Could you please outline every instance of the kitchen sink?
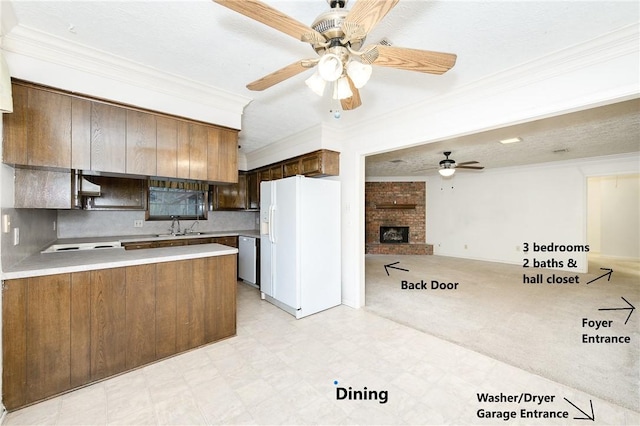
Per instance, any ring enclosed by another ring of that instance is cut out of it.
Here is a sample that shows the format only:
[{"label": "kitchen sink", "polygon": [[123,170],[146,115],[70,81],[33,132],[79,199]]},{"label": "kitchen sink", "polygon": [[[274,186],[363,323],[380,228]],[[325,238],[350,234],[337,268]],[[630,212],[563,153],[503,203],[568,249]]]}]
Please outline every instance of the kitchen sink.
[{"label": "kitchen sink", "polygon": [[186,233],[166,234],[155,234],[156,237],[175,237],[194,236],[205,235],[208,233],[204,232],[188,232],[190,233]]}]

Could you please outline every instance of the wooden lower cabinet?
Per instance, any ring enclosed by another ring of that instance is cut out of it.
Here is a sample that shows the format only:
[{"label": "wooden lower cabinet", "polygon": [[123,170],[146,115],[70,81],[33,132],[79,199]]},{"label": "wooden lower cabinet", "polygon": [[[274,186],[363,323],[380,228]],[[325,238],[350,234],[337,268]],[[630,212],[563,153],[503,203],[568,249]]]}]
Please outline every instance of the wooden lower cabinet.
[{"label": "wooden lower cabinet", "polygon": [[236,254],[197,259],[3,281],[3,326],[3,355],[2,398],[7,409],[14,410],[49,397],[202,345],[235,335],[236,329]]}]

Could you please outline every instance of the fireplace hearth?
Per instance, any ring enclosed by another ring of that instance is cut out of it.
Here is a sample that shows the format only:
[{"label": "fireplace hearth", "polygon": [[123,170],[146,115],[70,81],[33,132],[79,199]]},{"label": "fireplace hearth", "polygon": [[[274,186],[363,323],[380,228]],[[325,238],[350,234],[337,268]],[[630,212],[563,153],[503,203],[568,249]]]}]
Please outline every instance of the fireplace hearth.
[{"label": "fireplace hearth", "polygon": [[380,226],[380,244],[394,244],[409,243],[409,226]]}]

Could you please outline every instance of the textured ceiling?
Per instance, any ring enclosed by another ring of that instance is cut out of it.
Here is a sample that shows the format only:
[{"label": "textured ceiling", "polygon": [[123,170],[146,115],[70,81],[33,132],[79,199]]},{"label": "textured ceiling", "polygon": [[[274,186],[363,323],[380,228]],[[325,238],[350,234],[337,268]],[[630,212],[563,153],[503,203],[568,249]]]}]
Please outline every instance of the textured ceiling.
[{"label": "textured ceiling", "polygon": [[[451,158],[457,162],[478,161],[486,169],[574,159],[588,157],[636,152],[640,150],[640,99],[633,100],[535,121],[448,140],[371,156],[366,158],[366,175],[371,176],[422,176],[437,173],[439,160],[445,159],[443,151],[452,151]],[[509,144],[502,144],[498,141],[513,137],[521,137],[521,142]],[[480,171],[463,170],[459,172],[470,173],[483,173]]]},{"label": "textured ceiling", "polygon": [[[311,70],[261,92],[248,91],[246,84],[301,58],[314,58],[315,52],[306,44],[207,0],[157,1],[26,1],[11,1],[20,26],[31,28],[150,67],[253,99],[244,112],[240,137],[241,150],[247,153],[323,122],[330,127],[352,126],[360,121],[384,116],[386,112],[410,106],[462,86],[637,22],[640,6],[636,1],[421,1],[402,0],[369,35],[367,42],[374,43],[385,37],[398,46],[456,53],[459,59],[452,70],[440,76],[376,67],[370,82],[361,91],[363,106],[356,110],[345,112],[340,120],[333,119],[329,112],[332,103],[313,94],[304,83]],[[329,7],[325,0],[266,0],[268,4],[308,25]],[[457,161],[492,156],[478,146]],[[436,160],[427,156],[411,167],[426,167]],[[555,142],[547,142],[550,148],[569,138],[557,136]],[[377,170],[390,172],[388,167],[380,165]],[[453,141],[451,149],[455,151],[460,141]],[[504,156],[518,163],[514,155]]]}]

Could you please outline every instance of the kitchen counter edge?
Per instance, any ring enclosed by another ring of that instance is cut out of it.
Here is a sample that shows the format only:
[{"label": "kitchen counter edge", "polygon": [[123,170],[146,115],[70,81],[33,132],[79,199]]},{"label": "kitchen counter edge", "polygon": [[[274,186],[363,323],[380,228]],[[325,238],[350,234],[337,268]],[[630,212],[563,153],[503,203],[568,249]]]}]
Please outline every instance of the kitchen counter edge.
[{"label": "kitchen counter edge", "polygon": [[126,250],[122,248],[115,248],[80,251],[71,253],[67,252],[51,253],[36,253],[3,272],[0,276],[2,280],[16,279],[96,270],[184,260],[217,256],[238,254],[238,249],[219,244],[204,244],[135,250]]}]

